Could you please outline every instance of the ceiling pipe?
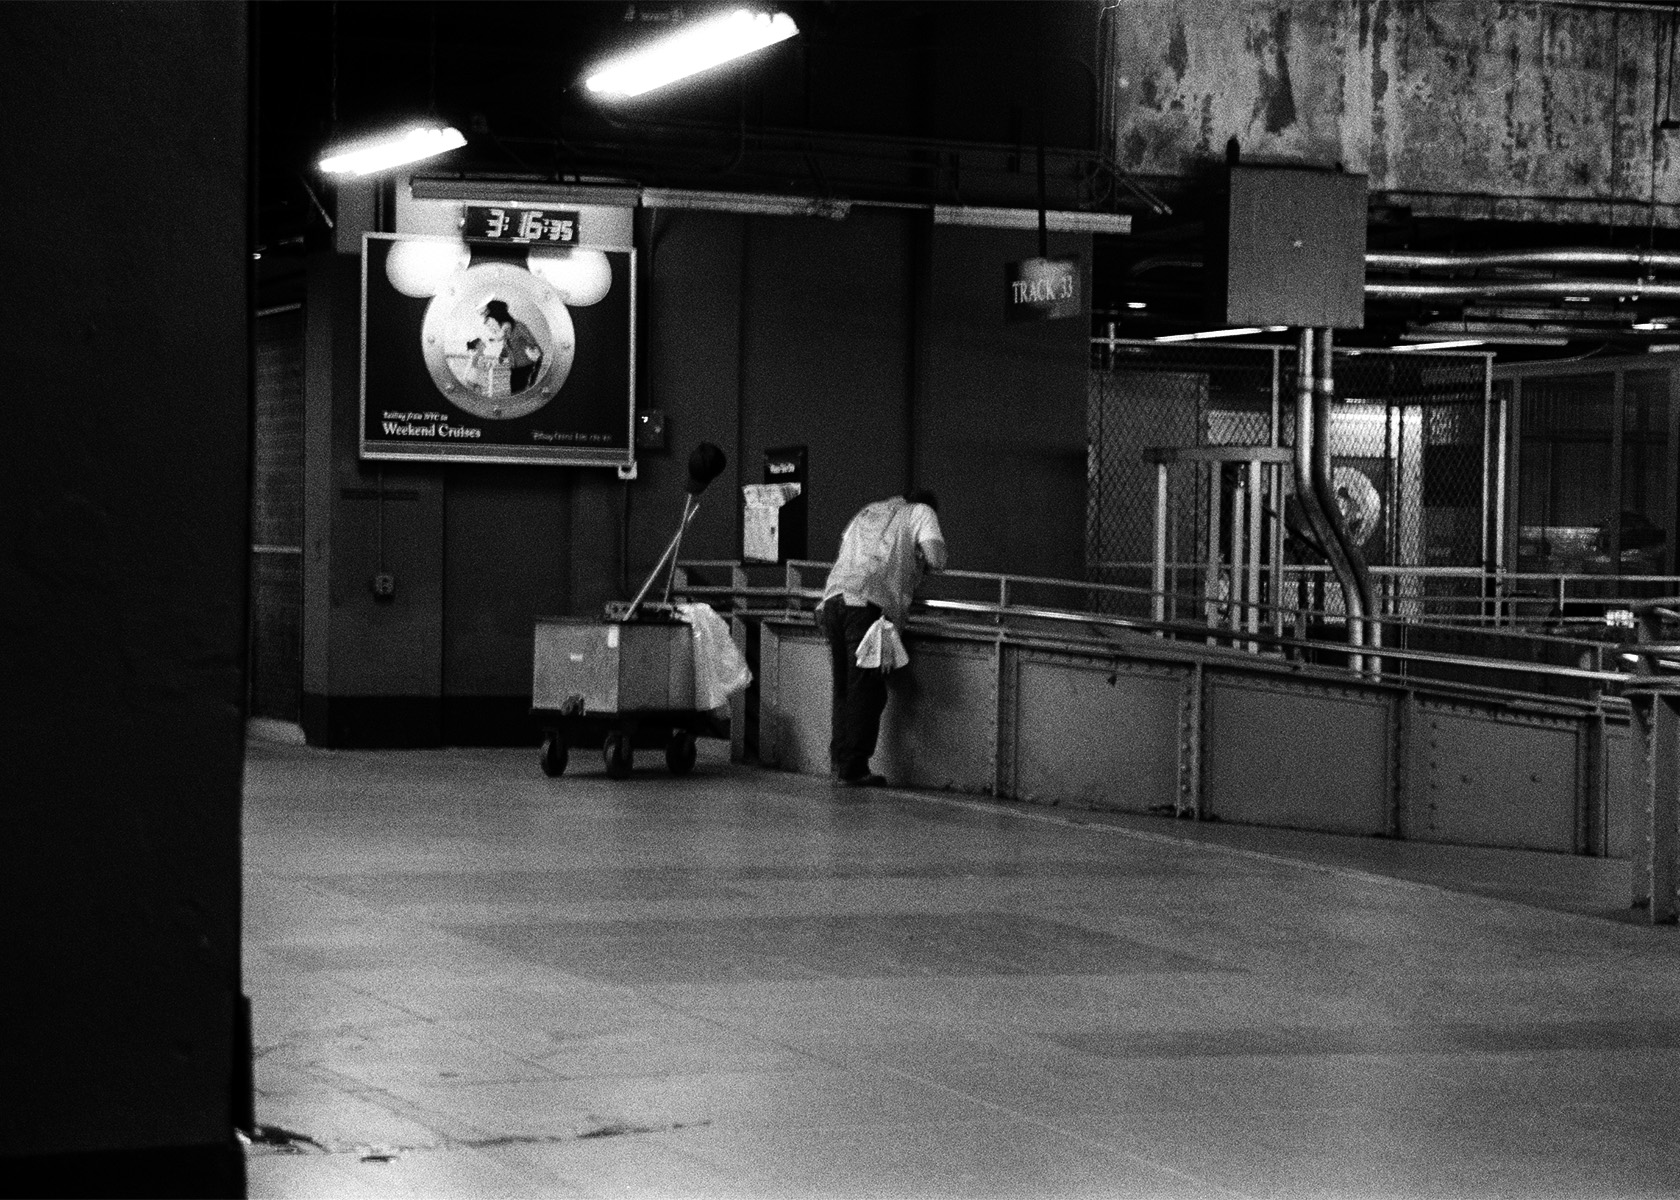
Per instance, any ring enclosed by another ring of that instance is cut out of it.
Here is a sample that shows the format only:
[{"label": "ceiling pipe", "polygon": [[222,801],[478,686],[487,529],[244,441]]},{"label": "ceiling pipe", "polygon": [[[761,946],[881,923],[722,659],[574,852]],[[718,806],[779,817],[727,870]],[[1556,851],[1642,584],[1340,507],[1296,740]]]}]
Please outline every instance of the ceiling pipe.
[{"label": "ceiling pipe", "polygon": [[1672,252],[1603,249],[1576,247],[1496,252],[1451,252],[1369,251],[1364,256],[1367,269],[1390,270],[1466,269],[1513,266],[1582,266],[1680,269],[1680,253]]},{"label": "ceiling pipe", "polygon": [[1481,297],[1543,297],[1630,298],[1672,300],[1680,299],[1680,283],[1656,283],[1634,280],[1588,279],[1544,279],[1540,280],[1495,280],[1455,282],[1410,282],[1367,280],[1363,287],[1366,296],[1379,299],[1400,300],[1457,299]]}]

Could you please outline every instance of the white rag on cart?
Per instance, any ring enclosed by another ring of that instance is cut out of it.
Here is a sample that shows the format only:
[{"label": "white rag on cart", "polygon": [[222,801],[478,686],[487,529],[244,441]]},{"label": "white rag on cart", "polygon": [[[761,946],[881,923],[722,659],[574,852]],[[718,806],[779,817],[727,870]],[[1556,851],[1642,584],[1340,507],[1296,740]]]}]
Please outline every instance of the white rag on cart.
[{"label": "white rag on cart", "polygon": [[908,664],[909,657],[897,628],[887,617],[881,616],[867,631],[859,645],[855,659],[857,666],[866,669],[878,669],[888,673]]},{"label": "white rag on cart", "polygon": [[696,709],[714,710],[728,703],[730,697],[750,684],[752,676],[744,658],[734,642],[728,625],[710,606],[703,603],[686,603],[677,605],[678,614],[691,625],[693,638]]}]

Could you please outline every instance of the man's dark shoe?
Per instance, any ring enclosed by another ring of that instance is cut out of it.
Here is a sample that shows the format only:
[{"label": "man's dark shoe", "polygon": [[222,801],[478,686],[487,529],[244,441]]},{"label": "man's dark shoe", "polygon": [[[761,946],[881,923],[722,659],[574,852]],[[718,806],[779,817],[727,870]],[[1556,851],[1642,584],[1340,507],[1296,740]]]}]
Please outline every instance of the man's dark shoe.
[{"label": "man's dark shoe", "polygon": [[841,777],[838,782],[844,787],[881,787],[887,785],[887,780],[881,774],[869,773],[861,776],[849,778]]}]

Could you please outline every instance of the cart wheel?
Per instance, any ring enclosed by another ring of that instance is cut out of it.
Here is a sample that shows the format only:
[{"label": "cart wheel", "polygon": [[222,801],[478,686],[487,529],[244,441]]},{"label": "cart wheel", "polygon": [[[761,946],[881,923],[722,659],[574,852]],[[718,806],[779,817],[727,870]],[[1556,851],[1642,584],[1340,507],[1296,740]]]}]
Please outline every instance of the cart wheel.
[{"label": "cart wheel", "polygon": [[541,764],[544,774],[550,777],[557,777],[563,774],[568,763],[568,749],[563,739],[554,730],[544,734],[541,751]]},{"label": "cart wheel", "polygon": [[697,755],[696,739],[693,734],[682,730],[674,732],[666,748],[666,762],[671,773],[679,776],[688,774],[695,764]]},{"label": "cart wheel", "polygon": [[611,778],[622,779],[629,777],[632,771],[632,749],[629,737],[622,733],[614,732],[607,735],[603,749],[603,756],[607,775]]}]

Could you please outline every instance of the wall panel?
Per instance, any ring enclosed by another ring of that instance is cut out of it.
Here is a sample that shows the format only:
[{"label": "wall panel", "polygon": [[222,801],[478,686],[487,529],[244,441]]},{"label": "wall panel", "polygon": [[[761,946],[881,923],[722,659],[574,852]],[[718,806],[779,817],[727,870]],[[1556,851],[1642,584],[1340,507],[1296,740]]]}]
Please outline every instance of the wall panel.
[{"label": "wall panel", "polygon": [[1010,655],[1014,673],[1014,722],[1007,734],[1013,749],[1010,793],[1023,800],[1140,812],[1174,803],[1178,784],[1180,702],[1186,684],[1186,670],[1131,662],[1100,662],[1021,650]]},{"label": "wall panel", "polygon": [[906,640],[912,665],[890,677],[888,705],[881,722],[881,743],[873,763],[893,784],[986,793],[993,787],[993,740],[995,724],[997,659],[993,648],[983,643],[938,641],[913,637]]},{"label": "wall panel", "polygon": [[253,454],[250,710],[253,715],[294,722],[299,719],[302,689],[302,549],[303,535],[304,315],[299,307],[260,316],[256,322]]},{"label": "wall panel", "polygon": [[1376,834],[1386,831],[1391,791],[1390,698],[1382,694],[1263,678],[1250,680],[1220,673],[1207,676],[1203,782],[1205,811],[1219,819],[1352,834]]},{"label": "wall panel", "polygon": [[1518,717],[1477,708],[1419,704],[1411,751],[1412,775],[1417,782],[1403,831],[1408,838],[1466,844],[1487,844],[1568,852],[1577,848],[1576,771],[1584,738],[1574,722]]},{"label": "wall panel", "polygon": [[[1563,702],[1543,713],[1387,685],[1304,678],[1263,659],[1246,666],[1222,651],[1203,659],[1193,650],[1142,638],[1117,658],[1109,647],[1086,654],[1018,634],[939,630],[920,625],[910,640],[911,664],[894,683],[874,767],[904,786],[987,792],[997,778],[999,794],[1031,802],[1143,812],[1178,806],[1182,770],[1200,759],[1201,812],[1212,819],[1334,833],[1589,853],[1628,857],[1631,807],[1639,804],[1640,745],[1617,715]],[[761,761],[769,767],[826,773],[830,698],[827,650],[814,628],[801,620],[762,622],[759,678],[762,697]],[[1601,786],[1588,778],[1586,746],[1599,722],[1606,724],[1603,834],[1586,811]]]},{"label": "wall panel", "polygon": [[809,774],[826,774],[830,769],[831,674],[828,647],[814,627],[765,624],[760,644],[760,758],[764,764]]},{"label": "wall panel", "polygon": [[[934,226],[930,242],[930,288],[915,411],[915,459],[919,482],[938,491],[953,567],[1063,578],[1084,577],[1089,329],[1083,318],[1008,326],[1004,321],[1005,264],[1038,254],[1036,232]],[[1091,238],[1059,234],[1050,238],[1051,255],[1078,254],[1089,269]]]},{"label": "wall panel", "polygon": [[[762,452],[767,447],[802,444],[809,446],[809,545],[811,558],[833,558],[844,526],[862,505],[903,491],[907,485],[910,364],[910,223],[918,217],[895,210],[854,209],[844,221],[758,217],[748,221],[743,305],[740,464],[742,482],[762,482]],[[732,496],[738,525],[740,496]]]}]

